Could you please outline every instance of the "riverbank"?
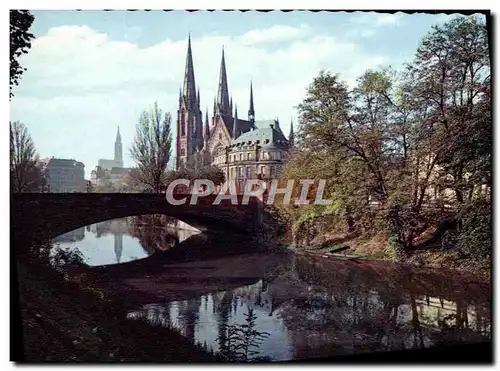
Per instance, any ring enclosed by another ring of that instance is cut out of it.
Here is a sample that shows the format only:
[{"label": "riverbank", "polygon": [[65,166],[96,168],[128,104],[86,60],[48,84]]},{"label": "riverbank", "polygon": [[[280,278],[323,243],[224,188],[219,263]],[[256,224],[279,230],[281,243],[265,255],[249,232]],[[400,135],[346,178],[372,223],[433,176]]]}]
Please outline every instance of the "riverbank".
[{"label": "riverbank", "polygon": [[206,362],[214,362],[214,357],[191,343],[175,331],[159,326],[153,326],[145,322],[127,320],[123,304],[109,293],[101,290],[93,290],[90,286],[84,291],[78,283],[65,281],[64,275],[49,268],[38,267],[17,263],[20,311],[22,322],[22,342],[24,346],[24,362]]},{"label": "riverbank", "polygon": [[[366,260],[378,260],[394,262],[399,261],[388,245],[389,238],[385,233],[363,234],[354,232],[350,233],[332,223],[326,223],[322,220],[316,223],[313,221],[308,224],[306,229],[299,235],[293,233],[293,226],[289,225],[287,231],[276,237],[276,241],[279,245],[288,247],[294,251],[303,251],[317,253],[327,253],[343,247],[349,247],[337,255],[341,258],[346,255]],[[408,251],[408,259],[402,263],[415,267],[438,268],[452,269],[474,273],[481,277],[486,281],[491,280],[491,260],[476,261],[468,258],[455,249],[440,249],[440,239],[435,248],[423,250],[414,250]],[[433,231],[429,231],[421,236],[420,242],[431,235]]]}]

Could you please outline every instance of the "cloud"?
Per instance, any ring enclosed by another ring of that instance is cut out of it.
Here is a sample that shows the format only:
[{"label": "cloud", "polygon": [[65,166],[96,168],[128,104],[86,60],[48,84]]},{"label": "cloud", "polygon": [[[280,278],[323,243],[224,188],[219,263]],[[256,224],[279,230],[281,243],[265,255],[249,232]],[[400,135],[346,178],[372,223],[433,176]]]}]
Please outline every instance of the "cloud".
[{"label": "cloud", "polygon": [[367,13],[361,13],[363,14],[356,13],[350,18],[350,23],[355,24],[362,25],[366,25],[377,28],[392,25],[396,25],[400,24],[401,20],[401,13],[380,13],[371,12]]},{"label": "cloud", "polygon": [[247,44],[253,44],[273,42],[281,41],[300,38],[311,34],[311,28],[307,25],[303,24],[299,27],[295,27],[278,25],[273,26],[269,28],[251,30],[237,39],[240,41]]},{"label": "cloud", "polygon": [[[179,88],[183,80],[187,45],[187,40],[166,40],[148,47],[141,47],[132,41],[118,41],[85,25],[54,27],[34,41],[31,49],[21,62],[27,69],[11,103],[11,117],[26,123],[42,156],[57,156],[77,158],[85,163],[87,173],[96,165],[97,159],[112,156],[117,124],[119,125],[124,143],[125,164],[131,167],[132,163],[127,157],[139,114],[156,100],[164,110],[172,112],[174,128],[177,112]],[[358,44],[318,33],[314,33],[311,26],[301,25],[297,27],[276,25],[265,29],[255,29],[244,34],[192,37],[196,83],[200,86],[202,111],[207,107],[211,116],[219,75],[221,49],[224,44],[230,92],[241,116],[245,118],[249,100],[249,83],[253,81],[256,114],[258,120],[279,117],[282,129],[288,134],[290,117],[296,122],[297,113],[295,107],[303,99],[307,87],[320,69],[327,69],[335,73],[341,72],[341,77],[351,83],[366,69],[386,62],[381,55],[366,55]],[[268,46],[275,41],[277,45]]]}]

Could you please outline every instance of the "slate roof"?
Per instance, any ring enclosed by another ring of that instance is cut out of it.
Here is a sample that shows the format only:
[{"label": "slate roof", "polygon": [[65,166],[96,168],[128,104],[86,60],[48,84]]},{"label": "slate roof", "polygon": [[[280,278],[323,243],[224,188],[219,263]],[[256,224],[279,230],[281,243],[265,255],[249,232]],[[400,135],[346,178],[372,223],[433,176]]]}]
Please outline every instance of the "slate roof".
[{"label": "slate roof", "polygon": [[[238,129],[242,132],[244,133],[249,131],[253,128],[253,124],[249,121],[238,118]],[[228,131],[232,138],[233,134],[234,118],[231,116],[222,116],[223,121],[225,124]]]},{"label": "slate roof", "polygon": [[274,120],[268,120],[264,121],[256,121],[255,125],[257,129],[246,132],[231,142],[231,147],[244,144],[247,145],[252,145],[257,144],[264,148],[273,149],[271,148],[282,149],[286,149],[289,145],[287,138],[284,135],[279,127],[279,124]]}]

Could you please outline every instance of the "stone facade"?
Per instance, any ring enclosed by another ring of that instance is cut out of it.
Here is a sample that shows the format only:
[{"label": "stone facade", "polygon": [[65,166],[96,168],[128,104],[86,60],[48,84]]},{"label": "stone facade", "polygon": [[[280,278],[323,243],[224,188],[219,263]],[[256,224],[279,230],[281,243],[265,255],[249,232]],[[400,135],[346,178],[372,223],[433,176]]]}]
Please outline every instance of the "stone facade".
[{"label": "stone facade", "polygon": [[46,165],[47,181],[48,189],[52,192],[85,192],[86,181],[84,179],[84,163],[71,159],[65,159],[51,158]]}]

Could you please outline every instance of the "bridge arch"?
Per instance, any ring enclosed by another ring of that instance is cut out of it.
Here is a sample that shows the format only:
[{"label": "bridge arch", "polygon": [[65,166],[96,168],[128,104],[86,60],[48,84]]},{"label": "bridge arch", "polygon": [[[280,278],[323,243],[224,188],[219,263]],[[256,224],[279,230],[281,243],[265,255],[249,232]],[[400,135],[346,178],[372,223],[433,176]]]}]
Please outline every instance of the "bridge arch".
[{"label": "bridge arch", "polygon": [[229,200],[222,201],[220,205],[213,205],[216,196],[200,197],[196,205],[190,205],[191,195],[176,195],[176,198],[187,197],[185,205],[171,205],[166,200],[165,195],[157,194],[90,194],[80,193],[66,194],[47,193],[43,194],[17,194],[12,196],[11,203],[11,217],[13,237],[20,238],[29,231],[37,231],[46,235],[49,239],[83,226],[107,220],[132,216],[152,214],[164,214],[194,226],[202,225],[210,229],[227,229],[242,233],[253,233],[261,227],[259,222],[261,218],[258,214],[263,211],[262,203],[257,199],[250,199],[249,205],[241,205],[241,196],[238,196],[239,205],[231,205]]}]

